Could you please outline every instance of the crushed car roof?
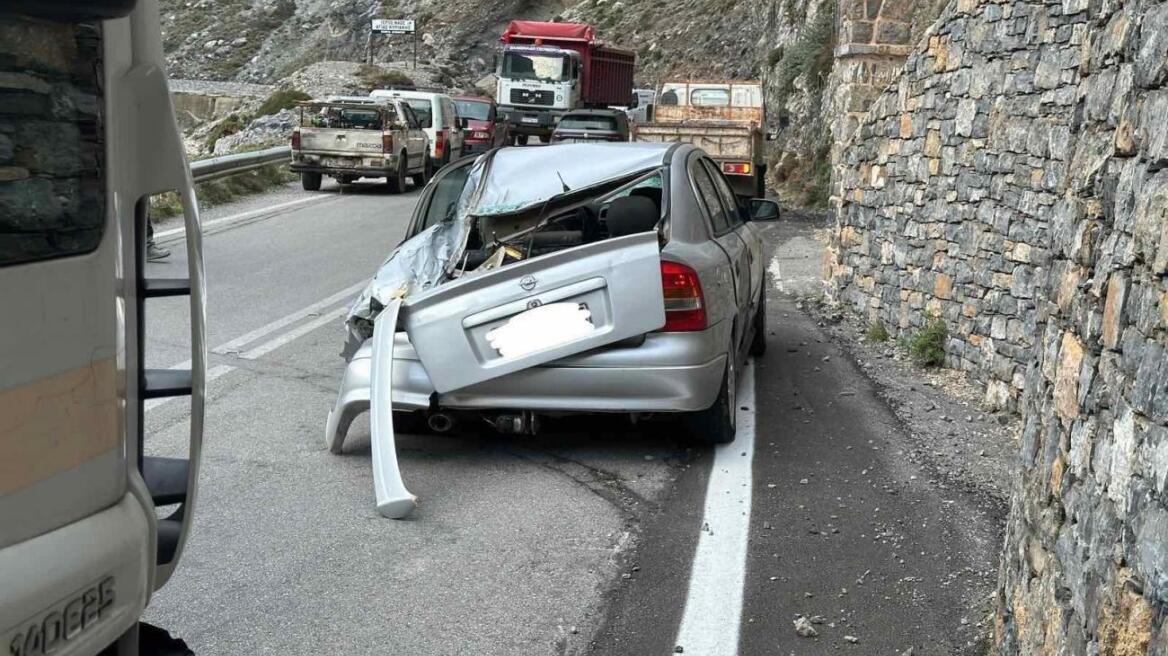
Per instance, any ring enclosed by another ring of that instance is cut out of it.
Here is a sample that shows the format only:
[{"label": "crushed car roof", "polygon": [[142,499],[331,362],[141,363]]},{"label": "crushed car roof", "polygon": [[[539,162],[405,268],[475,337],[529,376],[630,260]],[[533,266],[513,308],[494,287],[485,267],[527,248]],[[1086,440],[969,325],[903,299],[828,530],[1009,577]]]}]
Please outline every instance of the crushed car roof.
[{"label": "crushed car roof", "polygon": [[506,148],[496,151],[486,171],[486,178],[481,182],[477,200],[468,212],[474,216],[486,216],[523,211],[565,193],[594,186],[663,165],[673,144],[623,142],[590,144],[577,143],[525,148]]},{"label": "crushed car roof", "polygon": [[435,224],[403,242],[392,251],[350,310],[348,321],[351,332],[359,333],[358,323],[375,321],[381,309],[397,298],[428,290],[441,283],[463,251],[475,217],[495,216],[529,210],[565,194],[603,185],[663,166],[675,144],[621,142],[589,144],[582,143],[553,145],[544,147],[503,148],[484,155],[474,162],[458,202],[456,218]]}]

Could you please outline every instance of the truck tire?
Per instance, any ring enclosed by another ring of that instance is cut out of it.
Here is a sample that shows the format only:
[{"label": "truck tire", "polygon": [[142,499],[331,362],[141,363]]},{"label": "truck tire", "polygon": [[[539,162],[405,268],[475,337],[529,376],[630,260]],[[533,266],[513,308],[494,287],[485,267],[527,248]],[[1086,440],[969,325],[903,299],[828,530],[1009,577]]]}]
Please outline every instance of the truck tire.
[{"label": "truck tire", "polygon": [[520,134],[515,137],[517,145],[522,146],[526,146],[528,143],[528,135],[524,134]]},{"label": "truck tire", "polygon": [[302,189],[306,191],[319,191],[322,183],[322,173],[313,173],[305,172],[301,174]]},{"label": "truck tire", "polygon": [[407,175],[406,172],[406,159],[404,151],[398,158],[398,163],[397,170],[395,175],[387,176],[387,181],[386,186],[390,194],[399,194],[405,192]]},{"label": "truck tire", "polygon": [[424,187],[433,176],[433,164],[431,159],[428,156],[424,157],[423,171],[410,177],[414,186],[418,188]]},{"label": "truck tire", "polygon": [[683,420],[686,430],[694,441],[705,444],[726,444],[734,441],[736,434],[736,384],[737,370],[735,349],[731,348],[728,357],[719,393],[714,403],[707,409],[686,414]]},{"label": "truck tire", "polygon": [[542,144],[546,144],[550,143],[551,138],[550,135],[542,135],[538,138]]}]

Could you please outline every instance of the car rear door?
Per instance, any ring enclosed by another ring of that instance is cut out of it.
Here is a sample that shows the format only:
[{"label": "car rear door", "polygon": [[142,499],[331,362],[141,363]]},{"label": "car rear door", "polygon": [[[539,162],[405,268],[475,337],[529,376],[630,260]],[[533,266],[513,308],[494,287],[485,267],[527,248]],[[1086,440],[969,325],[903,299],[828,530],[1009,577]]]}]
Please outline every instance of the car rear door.
[{"label": "car rear door", "polygon": [[[665,323],[660,267],[660,247],[656,230],[595,242],[508,265],[486,273],[468,275],[406,300],[403,310],[405,329],[437,392],[443,393],[660,329]],[[502,336],[518,336],[519,342],[501,343]]]},{"label": "car rear door", "polygon": [[743,254],[749,283],[747,287],[750,291],[747,297],[751,308],[758,297],[763,278],[763,256],[761,242],[754,233],[749,223],[743,220],[739,201],[726,177],[715,162],[707,159],[704,161],[721,199],[729,212],[731,227],[735,236],[742,241],[744,248]]},{"label": "car rear door", "polygon": [[750,303],[750,267],[745,244],[734,232],[738,219],[735,208],[725,206],[719,193],[713,176],[715,167],[707,158],[696,155],[690,161],[691,172],[698,192],[698,199],[709,217],[714,239],[725,253],[729,262],[733,282],[735,306],[734,311],[740,329],[744,324]]}]

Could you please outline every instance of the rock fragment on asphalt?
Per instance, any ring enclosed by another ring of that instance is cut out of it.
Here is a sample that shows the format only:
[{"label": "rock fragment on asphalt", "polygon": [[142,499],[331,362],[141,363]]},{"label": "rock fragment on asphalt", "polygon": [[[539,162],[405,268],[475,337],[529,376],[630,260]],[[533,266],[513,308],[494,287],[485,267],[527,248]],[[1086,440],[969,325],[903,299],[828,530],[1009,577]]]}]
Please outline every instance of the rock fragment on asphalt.
[{"label": "rock fragment on asphalt", "polygon": [[849,635],[845,635],[844,640],[852,644],[857,644],[860,642],[858,638],[854,636]]},{"label": "rock fragment on asphalt", "polygon": [[798,636],[806,638],[814,638],[819,636],[818,632],[807,617],[799,616],[794,621],[795,631]]}]

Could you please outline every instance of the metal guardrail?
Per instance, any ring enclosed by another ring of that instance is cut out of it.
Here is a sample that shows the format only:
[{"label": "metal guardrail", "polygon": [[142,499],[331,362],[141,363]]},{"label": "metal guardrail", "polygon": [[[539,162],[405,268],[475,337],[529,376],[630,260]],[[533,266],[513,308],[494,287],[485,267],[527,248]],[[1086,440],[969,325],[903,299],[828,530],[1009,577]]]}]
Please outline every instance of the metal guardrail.
[{"label": "metal guardrail", "polygon": [[270,164],[288,162],[291,158],[290,146],[275,146],[264,150],[215,157],[191,162],[190,167],[193,180],[197,183],[247,172],[257,169]]}]

